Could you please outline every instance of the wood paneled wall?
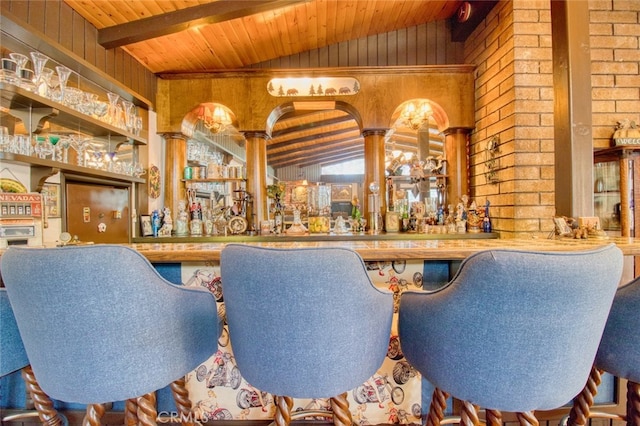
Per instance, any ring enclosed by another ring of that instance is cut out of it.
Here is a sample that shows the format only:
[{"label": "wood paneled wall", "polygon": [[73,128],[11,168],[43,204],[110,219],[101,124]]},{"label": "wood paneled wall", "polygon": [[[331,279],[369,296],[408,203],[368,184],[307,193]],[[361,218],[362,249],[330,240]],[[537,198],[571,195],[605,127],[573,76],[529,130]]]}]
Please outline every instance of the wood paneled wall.
[{"label": "wood paneled wall", "polygon": [[0,5],[2,13],[8,12],[15,17],[43,34],[52,41],[59,44],[98,69],[121,83],[132,91],[140,95],[155,104],[156,86],[156,76],[121,48],[111,49],[105,49],[97,43],[97,29],[60,0],[44,0],[36,1],[14,0],[1,0]]},{"label": "wood paneled wall", "polygon": [[394,31],[373,35],[336,44],[256,64],[251,68],[307,68],[330,67],[386,66],[439,65],[464,64],[464,42],[451,42],[451,33],[448,21],[437,21]]}]

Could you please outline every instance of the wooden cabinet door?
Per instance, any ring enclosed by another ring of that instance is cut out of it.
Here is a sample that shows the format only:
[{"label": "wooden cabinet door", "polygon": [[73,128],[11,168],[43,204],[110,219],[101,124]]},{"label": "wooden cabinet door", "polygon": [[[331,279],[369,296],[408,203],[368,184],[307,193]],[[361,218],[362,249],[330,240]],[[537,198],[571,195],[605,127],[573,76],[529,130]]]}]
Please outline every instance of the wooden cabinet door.
[{"label": "wooden cabinet door", "polygon": [[130,243],[130,188],[88,183],[67,182],[65,199],[67,231],[73,236],[77,235],[81,242],[108,243]]}]

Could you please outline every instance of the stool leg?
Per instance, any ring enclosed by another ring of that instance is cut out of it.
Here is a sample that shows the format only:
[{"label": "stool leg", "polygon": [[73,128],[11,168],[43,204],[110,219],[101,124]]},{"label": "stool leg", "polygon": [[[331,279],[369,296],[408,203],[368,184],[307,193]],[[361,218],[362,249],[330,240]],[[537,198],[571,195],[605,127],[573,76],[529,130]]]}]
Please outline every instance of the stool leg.
[{"label": "stool leg", "polygon": [[569,415],[568,426],[583,426],[587,424],[590,414],[590,410],[594,403],[594,398],[597,393],[601,380],[602,371],[593,366],[586,384],[581,393],[574,398],[573,404]]},{"label": "stool leg", "polygon": [[330,399],[331,408],[333,413],[333,422],[335,426],[351,426],[353,422],[351,413],[349,409],[349,403],[347,399],[347,394],[346,392]]},{"label": "stool leg", "polygon": [[86,413],[83,419],[82,426],[101,426],[101,419],[105,412],[105,408],[103,404],[89,404],[86,408]]},{"label": "stool leg", "polygon": [[274,396],[274,402],[276,406],[276,411],[274,415],[274,421],[276,426],[288,426],[291,422],[291,410],[293,406],[293,398],[284,396]]},{"label": "stool leg", "polygon": [[460,425],[465,426],[479,426],[479,419],[476,407],[468,401],[463,401],[463,408],[460,417]]},{"label": "stool leg", "polygon": [[140,426],[156,426],[157,411],[156,406],[156,396],[155,392],[152,392],[137,398],[137,404],[138,406],[137,415]]},{"label": "stool leg", "polygon": [[487,409],[485,412],[485,416],[486,424],[489,426],[502,426],[502,415],[501,411],[497,410]]},{"label": "stool leg", "polygon": [[33,401],[40,420],[43,425],[50,426],[59,426],[63,424],[63,422],[53,405],[52,401],[46,393],[41,388],[37,381],[30,365],[28,365],[21,370],[21,375],[25,383],[27,389]]},{"label": "stool leg", "polygon": [[528,412],[518,412],[517,415],[518,420],[521,426],[539,426],[539,422],[535,416],[531,411],[526,411]]},{"label": "stool leg", "polygon": [[426,426],[439,426],[441,422],[444,418],[444,413],[446,409],[447,403],[447,399],[449,398],[449,394],[445,392],[438,388],[435,388],[433,393],[428,415],[426,422]]},{"label": "stool leg", "polygon": [[137,399],[132,398],[127,400],[126,400],[125,404],[124,423],[125,426],[137,426],[138,422],[137,411],[138,408],[137,403]]},{"label": "stool leg", "polygon": [[189,398],[188,390],[186,389],[184,376],[183,377],[171,383],[170,386],[182,425],[187,426],[194,426],[191,401]]},{"label": "stool leg", "polygon": [[640,425],[640,383],[636,383],[629,380],[627,383],[627,426],[636,426]]}]

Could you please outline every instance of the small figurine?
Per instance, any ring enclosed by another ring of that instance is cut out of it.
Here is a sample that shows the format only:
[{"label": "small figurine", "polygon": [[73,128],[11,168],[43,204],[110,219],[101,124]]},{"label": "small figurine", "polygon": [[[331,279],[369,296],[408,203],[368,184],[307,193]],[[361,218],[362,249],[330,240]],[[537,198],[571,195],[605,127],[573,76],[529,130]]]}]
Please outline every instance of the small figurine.
[{"label": "small figurine", "polygon": [[188,226],[188,214],[186,210],[186,201],[181,199],[178,203],[178,212],[176,222],[176,236],[184,236],[188,235],[189,231]]}]

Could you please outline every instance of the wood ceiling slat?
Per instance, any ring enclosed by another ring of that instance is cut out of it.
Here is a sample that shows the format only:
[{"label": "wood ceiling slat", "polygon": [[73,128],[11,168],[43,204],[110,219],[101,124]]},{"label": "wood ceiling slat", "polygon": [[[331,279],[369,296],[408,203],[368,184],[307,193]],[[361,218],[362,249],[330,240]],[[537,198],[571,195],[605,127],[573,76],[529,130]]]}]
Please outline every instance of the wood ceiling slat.
[{"label": "wood ceiling slat", "polygon": [[327,155],[335,151],[357,148],[364,153],[364,145],[362,139],[347,138],[334,141],[330,141],[320,144],[306,143],[308,144],[299,144],[296,150],[290,150],[277,153],[268,152],[268,159],[275,161],[281,161],[298,158],[304,155]]},{"label": "wood ceiling slat", "polygon": [[269,58],[273,58],[277,57],[277,54],[273,44],[268,38],[264,36],[264,27],[260,25],[261,17],[254,15],[243,18],[244,28],[251,42],[250,49],[252,49],[256,58],[259,58],[255,63],[261,62],[266,60]]},{"label": "wood ceiling slat", "polygon": [[341,163],[347,161],[354,159],[364,158],[364,153],[352,152],[345,152],[326,156],[322,158],[314,157],[307,157],[282,163],[277,166],[279,167],[294,166],[303,167],[314,166],[318,165],[323,166],[329,164]]},{"label": "wood ceiling slat", "polygon": [[337,149],[322,153],[316,154],[311,153],[307,150],[300,150],[298,156],[293,158],[280,160],[273,160],[268,156],[268,164],[273,167],[282,167],[294,165],[301,165],[299,166],[318,164],[323,164],[328,161],[335,160],[339,158],[352,157],[363,157],[365,154],[361,143],[360,146],[345,147],[344,149]]},{"label": "wood ceiling slat", "polygon": [[318,22],[317,8],[318,2],[316,1],[314,2],[306,2],[303,6],[305,9],[305,14],[307,30],[306,32],[307,40],[306,39],[307,45],[311,47],[309,50],[317,48],[318,36],[318,31],[317,20]]},{"label": "wood ceiling slat", "polygon": [[310,144],[322,146],[325,143],[329,143],[334,142],[336,138],[356,139],[360,137],[359,132],[355,131],[351,131],[335,130],[337,131],[325,132],[321,134],[311,135],[307,137],[288,140],[275,144],[267,144],[267,152],[271,154],[299,149],[305,145],[310,145]]},{"label": "wood ceiling slat", "polygon": [[327,21],[328,6],[331,2],[328,0],[317,0],[317,12],[316,25],[318,38],[317,39],[317,44],[316,48],[322,47],[327,45],[327,36],[328,32]]}]

